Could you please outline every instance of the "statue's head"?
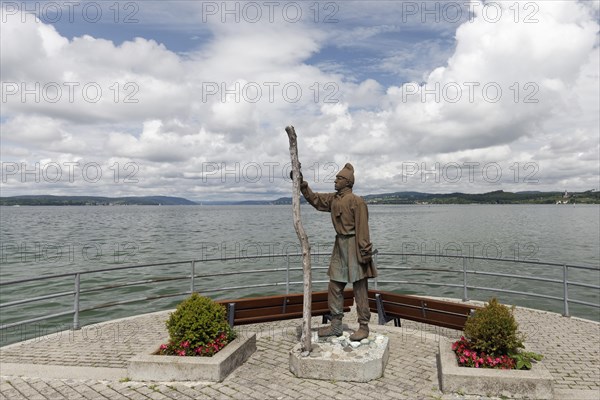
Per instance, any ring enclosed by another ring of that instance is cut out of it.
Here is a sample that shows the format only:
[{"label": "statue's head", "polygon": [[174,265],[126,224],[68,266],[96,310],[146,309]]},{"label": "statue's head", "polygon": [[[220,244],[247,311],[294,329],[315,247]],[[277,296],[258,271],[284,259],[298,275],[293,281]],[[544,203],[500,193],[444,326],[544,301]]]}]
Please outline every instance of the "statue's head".
[{"label": "statue's head", "polygon": [[354,183],[354,170],[353,166],[349,163],[348,163],[337,173],[335,183],[335,190],[340,190],[346,187],[352,188]]}]

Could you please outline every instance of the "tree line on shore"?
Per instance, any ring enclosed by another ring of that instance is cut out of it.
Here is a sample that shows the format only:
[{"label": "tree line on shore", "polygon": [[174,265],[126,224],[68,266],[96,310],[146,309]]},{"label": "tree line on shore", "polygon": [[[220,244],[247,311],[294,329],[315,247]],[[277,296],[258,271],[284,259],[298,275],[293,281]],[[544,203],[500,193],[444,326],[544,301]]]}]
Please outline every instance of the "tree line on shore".
[{"label": "tree line on shore", "polygon": [[[559,192],[546,192],[532,191],[515,193],[499,190],[492,192],[477,194],[454,193],[438,194],[415,192],[398,192],[382,194],[372,194],[363,196],[366,202],[373,205],[412,204],[552,204],[600,204],[600,192],[593,190],[569,193]],[[87,205],[102,206],[135,205],[286,205],[291,204],[291,197],[284,197],[274,200],[218,201],[195,202],[181,197],[161,196],[117,197],[32,195],[24,196],[0,197],[0,205],[5,206],[83,206]]]}]

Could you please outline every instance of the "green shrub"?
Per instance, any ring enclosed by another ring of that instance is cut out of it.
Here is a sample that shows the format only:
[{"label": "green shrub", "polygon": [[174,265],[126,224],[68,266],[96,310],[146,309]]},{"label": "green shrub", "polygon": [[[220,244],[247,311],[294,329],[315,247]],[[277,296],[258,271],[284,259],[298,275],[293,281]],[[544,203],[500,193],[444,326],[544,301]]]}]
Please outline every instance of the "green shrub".
[{"label": "green shrub", "polygon": [[533,352],[522,351],[518,353],[510,356],[515,360],[516,364],[516,369],[524,369],[528,370],[532,368],[532,362],[542,361],[543,355]]},{"label": "green shrub", "polygon": [[499,356],[517,353],[523,346],[524,337],[518,330],[518,325],[513,315],[512,310],[501,304],[493,297],[482,309],[476,310],[473,316],[468,318],[464,329],[465,334],[471,343],[472,347],[476,350],[492,356]]},{"label": "green shrub", "polygon": [[222,348],[235,337],[235,333],[228,324],[226,311],[225,307],[206,297],[194,294],[178,305],[176,310],[170,316],[166,323],[170,337],[169,344],[161,346],[160,353],[165,354],[188,355],[206,355],[211,356]]}]

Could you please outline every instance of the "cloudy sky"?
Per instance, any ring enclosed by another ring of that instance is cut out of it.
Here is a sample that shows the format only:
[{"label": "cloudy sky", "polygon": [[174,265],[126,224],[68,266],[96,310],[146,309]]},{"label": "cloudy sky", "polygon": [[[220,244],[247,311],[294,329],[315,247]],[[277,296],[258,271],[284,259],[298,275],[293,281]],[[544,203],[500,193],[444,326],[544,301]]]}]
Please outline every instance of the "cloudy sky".
[{"label": "cloudy sky", "polygon": [[288,139],[283,128],[290,123],[296,127],[304,176],[316,190],[332,190],[335,171],[349,161],[356,167],[356,193],[363,194],[412,190],[435,193],[546,190],[599,190],[599,1],[510,1],[489,2],[331,1],[288,2],[114,1],[3,1],[1,27],[1,117],[2,196],[36,194],[121,196],[142,195],[171,195],[196,200],[271,199],[290,195]]}]

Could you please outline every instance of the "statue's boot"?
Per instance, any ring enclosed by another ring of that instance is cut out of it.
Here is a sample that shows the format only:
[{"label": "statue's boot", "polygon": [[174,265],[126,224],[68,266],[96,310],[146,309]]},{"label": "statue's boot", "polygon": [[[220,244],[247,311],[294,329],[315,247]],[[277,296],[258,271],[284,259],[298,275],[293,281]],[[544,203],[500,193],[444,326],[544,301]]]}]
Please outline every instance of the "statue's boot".
[{"label": "statue's boot", "polygon": [[342,315],[332,317],[331,324],[328,326],[322,327],[318,329],[318,336],[320,337],[337,336],[341,336],[343,333],[342,319]]},{"label": "statue's boot", "polygon": [[368,337],[369,335],[369,331],[368,324],[362,324],[361,322],[359,329],[353,333],[350,337],[351,342],[352,341],[359,341]]}]

